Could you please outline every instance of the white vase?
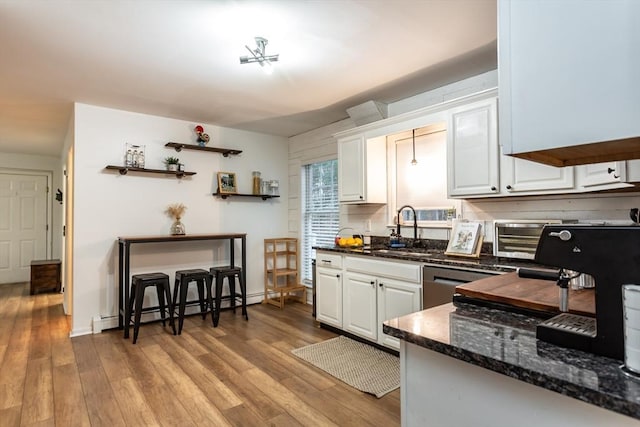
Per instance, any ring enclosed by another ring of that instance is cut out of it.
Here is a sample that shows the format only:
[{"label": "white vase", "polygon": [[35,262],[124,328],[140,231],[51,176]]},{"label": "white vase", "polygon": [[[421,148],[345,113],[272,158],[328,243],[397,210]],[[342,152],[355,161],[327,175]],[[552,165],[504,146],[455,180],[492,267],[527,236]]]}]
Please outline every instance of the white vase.
[{"label": "white vase", "polygon": [[178,165],[176,164],[167,164],[167,170],[172,171],[177,171],[178,169]]}]

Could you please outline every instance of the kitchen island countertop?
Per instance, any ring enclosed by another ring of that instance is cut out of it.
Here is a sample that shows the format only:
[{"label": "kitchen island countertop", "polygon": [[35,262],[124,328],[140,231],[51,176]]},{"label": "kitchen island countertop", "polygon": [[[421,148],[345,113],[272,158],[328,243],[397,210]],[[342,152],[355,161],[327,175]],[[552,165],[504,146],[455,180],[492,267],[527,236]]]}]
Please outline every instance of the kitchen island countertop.
[{"label": "kitchen island countertop", "polygon": [[384,322],[383,332],[412,344],[530,384],[550,390],[608,410],[640,420],[640,378],[627,375],[621,368],[622,361],[549,344],[536,339],[535,328],[541,319],[470,304],[450,303]]}]

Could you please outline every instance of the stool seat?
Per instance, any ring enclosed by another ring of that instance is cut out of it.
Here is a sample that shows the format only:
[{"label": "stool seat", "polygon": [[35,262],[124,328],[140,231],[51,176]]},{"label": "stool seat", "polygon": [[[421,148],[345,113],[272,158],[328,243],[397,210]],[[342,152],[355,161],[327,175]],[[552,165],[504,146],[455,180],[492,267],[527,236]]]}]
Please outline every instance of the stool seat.
[{"label": "stool seat", "polygon": [[178,335],[180,335],[183,327],[186,305],[197,301],[187,301],[187,293],[189,284],[195,282],[197,286],[198,294],[198,302],[200,306],[202,317],[205,320],[208,306],[213,310],[213,305],[211,287],[212,286],[211,277],[208,271],[203,269],[187,269],[176,271],[173,296],[173,305],[178,307]]},{"label": "stool seat", "polygon": [[[147,287],[155,285],[157,294],[162,322],[166,327],[165,319],[166,311],[168,311],[170,324],[173,330],[173,334],[176,335],[173,312],[174,311],[170,293],[169,276],[160,272],[137,274],[132,276],[131,287],[131,294],[129,304],[129,314],[134,313],[134,325],[133,345],[137,342],[142,311],[156,310],[153,308],[143,309],[144,294]],[[126,326],[125,337],[128,337],[128,333],[131,320],[129,316]]]},{"label": "stool seat", "polygon": [[[236,301],[237,297],[241,299],[242,314],[248,321],[248,315],[246,307],[246,285],[241,268],[233,266],[219,266],[210,268],[211,277],[216,280],[215,281],[216,304],[213,317],[213,326],[218,327],[222,296],[222,288],[226,277],[229,288],[229,297],[232,308],[235,314]],[[240,293],[236,293],[235,286],[235,279],[237,278],[240,285]]]}]

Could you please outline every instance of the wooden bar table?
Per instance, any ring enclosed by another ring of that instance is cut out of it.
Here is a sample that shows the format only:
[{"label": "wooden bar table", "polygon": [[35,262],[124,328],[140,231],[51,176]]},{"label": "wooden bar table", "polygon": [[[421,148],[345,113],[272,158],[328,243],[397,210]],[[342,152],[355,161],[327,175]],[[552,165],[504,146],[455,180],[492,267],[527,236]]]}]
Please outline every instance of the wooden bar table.
[{"label": "wooden bar table", "polygon": [[119,258],[118,262],[119,266],[119,290],[118,294],[119,306],[119,328],[124,328],[124,338],[129,338],[129,327],[131,314],[128,301],[130,297],[130,260],[131,246],[135,244],[154,243],[168,243],[198,241],[208,241],[229,240],[229,265],[235,266],[235,240],[240,238],[241,244],[241,265],[243,272],[241,279],[246,290],[246,233],[234,233],[232,234],[202,234],[180,235],[144,236],[118,237],[119,254]]}]

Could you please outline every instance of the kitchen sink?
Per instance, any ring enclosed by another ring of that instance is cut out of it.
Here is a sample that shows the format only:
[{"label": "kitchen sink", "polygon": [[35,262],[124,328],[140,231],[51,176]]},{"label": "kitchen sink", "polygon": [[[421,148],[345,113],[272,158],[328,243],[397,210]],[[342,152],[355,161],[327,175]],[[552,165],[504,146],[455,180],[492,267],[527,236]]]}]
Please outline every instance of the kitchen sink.
[{"label": "kitchen sink", "polygon": [[432,253],[424,252],[410,251],[406,251],[394,249],[378,249],[371,252],[373,253],[399,255],[397,256],[420,257],[430,257],[434,255]]}]

